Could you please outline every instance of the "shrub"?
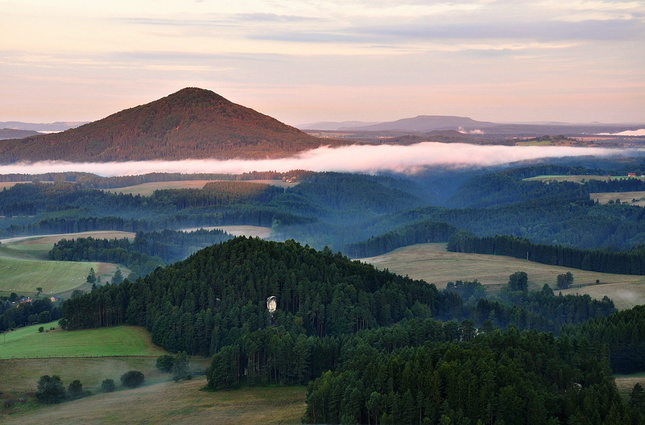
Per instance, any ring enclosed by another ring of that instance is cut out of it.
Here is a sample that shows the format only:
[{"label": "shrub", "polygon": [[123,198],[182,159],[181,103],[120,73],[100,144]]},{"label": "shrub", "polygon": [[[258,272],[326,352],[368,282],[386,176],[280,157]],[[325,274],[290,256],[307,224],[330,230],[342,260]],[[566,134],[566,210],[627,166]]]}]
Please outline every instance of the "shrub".
[{"label": "shrub", "polygon": [[74,380],[73,382],[69,384],[67,391],[68,392],[68,396],[72,398],[79,398],[83,396],[83,394],[82,383],[78,380]]},{"label": "shrub", "polygon": [[144,376],[142,372],[138,371],[129,371],[121,376],[120,380],[123,385],[129,388],[135,388],[141,385],[144,381]]},{"label": "shrub", "polygon": [[104,379],[101,384],[101,388],[103,392],[113,392],[115,389],[115,383],[113,379]]},{"label": "shrub", "polygon": [[54,404],[59,403],[64,400],[66,396],[63,384],[59,376],[55,375],[50,377],[49,375],[44,375],[40,377],[37,386],[37,390],[36,397],[40,402],[48,404]]}]

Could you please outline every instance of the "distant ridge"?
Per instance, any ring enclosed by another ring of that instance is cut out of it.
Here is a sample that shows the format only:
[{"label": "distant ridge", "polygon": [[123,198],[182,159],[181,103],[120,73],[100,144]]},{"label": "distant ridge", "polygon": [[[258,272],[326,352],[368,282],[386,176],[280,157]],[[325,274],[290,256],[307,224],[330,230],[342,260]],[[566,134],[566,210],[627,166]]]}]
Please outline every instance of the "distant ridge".
[{"label": "distant ridge", "polygon": [[4,128],[0,127],[0,140],[9,139],[16,139],[23,138],[39,134],[37,131],[8,128]]},{"label": "distant ridge", "polygon": [[29,130],[37,132],[58,132],[77,127],[86,123],[87,122],[64,122],[42,123],[34,123],[15,121],[6,121],[4,122],[0,122],[0,128],[6,129],[25,130]]},{"label": "distant ridge", "polygon": [[225,159],[240,158],[252,159],[285,157],[324,145],[344,144],[348,142],[330,139],[319,139],[244,106],[238,105],[211,91],[197,88],[185,88],[173,94],[147,104],[124,110],[97,121],[59,133],[29,137],[24,139],[3,141],[0,145],[0,163],[12,163],[21,161],[60,160],[76,162],[98,162],[144,160],[171,160],[209,158]]},{"label": "distant ridge", "polygon": [[446,130],[475,130],[483,128],[495,126],[495,123],[476,121],[468,117],[449,116],[427,115],[420,115],[416,117],[408,118],[361,127],[354,127],[353,130],[358,131],[397,131],[420,132],[428,132]]}]

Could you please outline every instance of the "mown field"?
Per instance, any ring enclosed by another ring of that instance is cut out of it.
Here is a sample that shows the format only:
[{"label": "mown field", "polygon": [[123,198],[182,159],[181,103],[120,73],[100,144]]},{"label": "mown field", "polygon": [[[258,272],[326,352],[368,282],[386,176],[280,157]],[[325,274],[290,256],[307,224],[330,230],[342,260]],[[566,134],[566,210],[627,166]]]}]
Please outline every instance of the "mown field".
[{"label": "mown field", "polygon": [[50,423],[71,425],[78,424],[185,424],[189,425],[206,423],[225,425],[260,424],[298,424],[305,411],[306,387],[284,387],[248,388],[232,391],[209,392],[203,390],[207,380],[203,377],[198,377],[192,380],[176,383],[171,381],[144,386],[136,389],[119,391],[112,393],[102,393],[78,400],[51,406],[39,407],[32,411],[8,416],[0,416],[2,424]]},{"label": "mown field", "polygon": [[[103,282],[109,281],[118,266],[110,263],[88,262],[64,262],[47,260],[47,254],[56,242],[63,238],[93,237],[98,238],[113,238],[134,237],[133,233],[125,232],[98,231],[73,234],[64,234],[5,239],[0,245],[0,295],[8,295],[13,292],[22,295],[33,295],[39,287],[43,289],[43,294],[60,296],[69,294],[73,290],[81,287],[86,284],[86,279],[92,267],[97,277],[101,277]],[[127,274],[127,270],[123,268],[122,272]]]},{"label": "mown field", "polygon": [[[108,192],[147,196],[151,196],[155,190],[174,189],[202,189],[204,185],[215,180],[188,180],[184,181],[152,182],[118,188],[108,189],[103,189]],[[292,187],[298,183],[288,183],[281,180],[242,180],[245,182],[267,184],[280,187]]]},{"label": "mown field", "polygon": [[[433,283],[440,289],[444,289],[448,282],[458,280],[471,281],[476,279],[493,290],[508,282],[509,275],[518,271],[527,272],[530,290],[538,290],[547,284],[557,291],[556,283],[557,275],[570,271],[574,276],[574,284],[570,289],[560,291],[564,294],[586,294],[599,299],[606,295],[613,300],[618,309],[627,309],[640,304],[645,304],[645,276],[622,275],[592,272],[542,264],[509,257],[478,254],[456,253],[446,251],[446,244],[420,244],[398,249],[386,254],[361,260],[382,269],[388,269],[392,272]],[[597,279],[600,283],[596,284]]]},{"label": "mown field", "polygon": [[595,201],[601,204],[606,204],[610,202],[614,202],[618,201],[622,203],[628,203],[632,205],[641,206],[645,206],[645,192],[641,191],[635,191],[633,192],[612,192],[590,193],[590,198]]},{"label": "mown field", "polygon": [[[56,321],[51,323],[35,325],[21,328],[0,335],[0,359],[8,359],[17,357],[30,358],[79,356],[83,357],[102,356],[158,356],[166,352],[152,344],[149,333],[143,328],[128,326],[71,331],[61,331]],[[40,333],[37,329],[42,326],[48,331]],[[51,327],[57,328],[52,332]]]}]

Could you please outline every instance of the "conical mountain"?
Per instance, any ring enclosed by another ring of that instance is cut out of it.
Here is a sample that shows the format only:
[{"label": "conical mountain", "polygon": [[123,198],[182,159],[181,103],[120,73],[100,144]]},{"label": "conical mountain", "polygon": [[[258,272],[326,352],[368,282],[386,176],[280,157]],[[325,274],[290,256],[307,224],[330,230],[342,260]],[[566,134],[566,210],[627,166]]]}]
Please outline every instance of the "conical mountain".
[{"label": "conical mountain", "polygon": [[173,94],[147,104],[124,110],[97,121],[59,133],[31,137],[19,140],[8,140],[0,143],[0,163],[10,163],[22,161],[60,160],[78,162],[93,162],[151,160],[174,160],[196,158],[215,158],[220,159],[243,158],[250,159],[287,157],[295,153],[325,145],[336,145],[344,142],[316,138],[266,115],[234,103],[211,91],[197,88],[185,88]]}]

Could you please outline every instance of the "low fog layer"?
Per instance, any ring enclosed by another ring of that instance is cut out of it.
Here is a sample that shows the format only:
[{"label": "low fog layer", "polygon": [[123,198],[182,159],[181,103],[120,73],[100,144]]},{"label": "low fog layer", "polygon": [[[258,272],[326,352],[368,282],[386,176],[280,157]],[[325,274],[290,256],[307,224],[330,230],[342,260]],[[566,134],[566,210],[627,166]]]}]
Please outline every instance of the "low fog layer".
[{"label": "low fog layer", "polygon": [[20,173],[29,174],[37,174],[49,172],[85,172],[106,176],[135,175],[156,172],[201,173],[218,173],[235,174],[254,171],[271,171],[284,172],[297,169],[316,171],[328,171],[370,173],[385,171],[411,174],[430,167],[453,167],[492,166],[527,160],[562,157],[597,156],[610,156],[619,155],[628,151],[616,149],[569,147],[509,146],[484,146],[465,144],[449,144],[429,142],[406,146],[381,145],[362,146],[356,145],[337,148],[321,147],[290,158],[259,160],[215,160],[211,159],[168,161],[150,161],[98,163],[40,162],[29,164],[21,163],[9,165],[0,165],[0,174]]},{"label": "low fog layer", "polygon": [[645,136],[645,129],[639,129],[635,130],[629,130],[616,133],[600,133],[597,135],[616,136]]}]

